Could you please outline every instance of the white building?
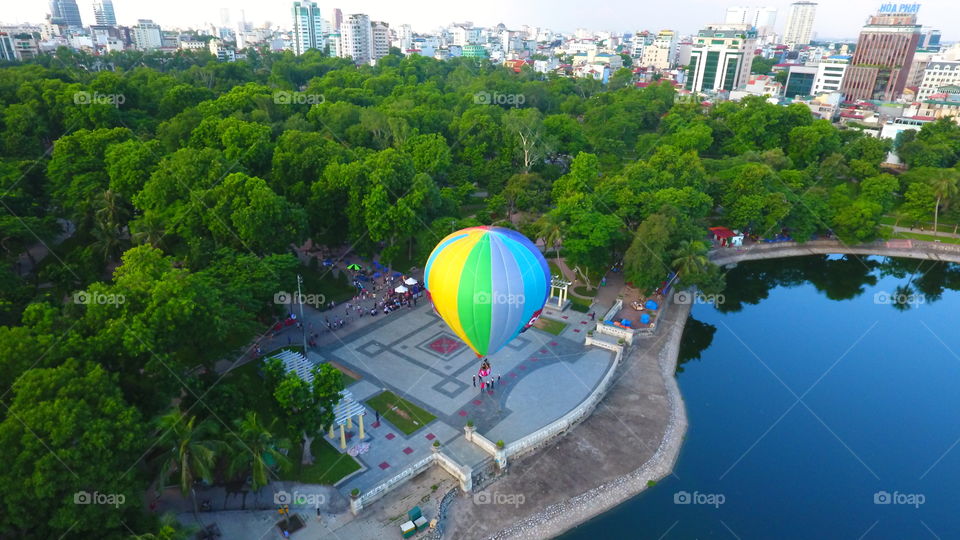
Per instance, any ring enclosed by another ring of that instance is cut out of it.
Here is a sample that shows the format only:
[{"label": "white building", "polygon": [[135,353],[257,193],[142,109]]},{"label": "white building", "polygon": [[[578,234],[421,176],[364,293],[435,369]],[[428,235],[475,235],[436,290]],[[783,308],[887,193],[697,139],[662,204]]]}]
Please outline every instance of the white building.
[{"label": "white building", "polygon": [[160,48],[162,45],[162,36],[160,26],[151,20],[145,19],[140,19],[137,24],[132,27],[132,36],[135,47],[140,50],[151,50]]},{"label": "white building", "polygon": [[301,55],[309,49],[322,49],[324,45],[324,39],[322,31],[322,19],[316,2],[303,2],[295,1],[292,6],[293,28],[292,34],[293,50],[296,55]]},{"label": "white building", "polygon": [[217,39],[213,39],[209,41],[208,47],[211,54],[217,57],[218,61],[223,62],[232,62],[236,61],[236,53],[233,49],[226,47],[222,40]]},{"label": "white building", "polygon": [[922,81],[919,88],[917,99],[922,100],[929,99],[931,95],[939,93],[939,88],[947,86],[956,86],[960,85],[960,62],[952,61],[935,61],[929,63],[923,74]]},{"label": "white building", "polygon": [[644,47],[640,62],[640,65],[654,68],[660,70],[664,70],[672,68],[676,64],[678,35],[673,30],[663,30],[659,32],[651,45]]},{"label": "white building", "polygon": [[353,14],[346,17],[341,23],[340,36],[340,56],[352,58],[356,64],[369,63],[373,56],[373,35],[371,23],[369,17],[364,14]]},{"label": "white building", "polygon": [[757,28],[758,37],[766,37],[774,33],[777,14],[777,9],[768,7],[749,7],[740,6],[726,8],[725,24],[749,24]]},{"label": "white building", "polygon": [[817,4],[814,2],[802,1],[792,3],[787,18],[782,41],[789,46],[804,45],[810,43]]},{"label": "white building", "polygon": [[693,39],[686,88],[694,92],[706,92],[736,89],[748,81],[756,46],[756,32],[750,24],[713,24],[700,31]]},{"label": "white building", "polygon": [[390,30],[388,24],[384,22],[373,22],[371,27],[372,43],[372,60],[376,60],[384,57],[389,54],[390,44]]},{"label": "white building", "polygon": [[398,27],[396,34],[396,38],[393,42],[393,46],[404,52],[412,48],[413,42],[413,32],[411,26],[408,24],[403,24]]},{"label": "white building", "polygon": [[818,95],[824,93],[840,92],[842,81],[850,61],[850,56],[833,56],[825,58],[817,64],[818,69],[816,73],[812,90],[812,95]]}]

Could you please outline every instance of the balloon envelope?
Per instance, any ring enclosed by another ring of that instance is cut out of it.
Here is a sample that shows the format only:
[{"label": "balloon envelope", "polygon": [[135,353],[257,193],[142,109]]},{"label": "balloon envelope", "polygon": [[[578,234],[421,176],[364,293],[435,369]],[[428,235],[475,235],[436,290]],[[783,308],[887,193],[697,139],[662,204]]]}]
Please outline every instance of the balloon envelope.
[{"label": "balloon envelope", "polygon": [[424,283],[437,312],[454,332],[480,356],[495,353],[531,324],[546,303],[551,279],[546,260],[532,242],[518,232],[505,228],[484,226],[463,229],[447,236],[435,247],[426,264]]}]

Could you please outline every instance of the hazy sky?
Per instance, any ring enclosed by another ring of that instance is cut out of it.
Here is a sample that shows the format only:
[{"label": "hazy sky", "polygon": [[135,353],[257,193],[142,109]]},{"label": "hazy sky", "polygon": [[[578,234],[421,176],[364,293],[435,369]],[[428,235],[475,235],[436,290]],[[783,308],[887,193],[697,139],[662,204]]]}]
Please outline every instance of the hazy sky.
[{"label": "hazy sky", "polygon": [[[717,0],[679,0],[671,2],[643,0],[612,0],[593,2],[582,0],[488,0],[477,2],[445,0],[398,1],[394,0],[326,0],[318,2],[324,19],[337,6],[345,13],[367,13],[373,20],[382,20],[394,25],[411,24],[415,31],[427,31],[452,22],[471,21],[478,26],[493,26],[501,22],[513,29],[525,24],[569,32],[581,27],[597,30],[632,32],[639,29],[672,28],[685,34],[694,32],[708,22],[722,22],[726,6],[734,5],[764,5],[778,8],[777,30],[782,32],[790,0],[769,0],[765,2],[745,2]],[[266,21],[286,28],[290,28],[290,0],[113,0],[119,24],[132,25],[139,18],[152,19],[162,26],[197,27],[209,22],[220,23],[220,8],[229,6],[231,21],[237,22],[243,9],[247,21],[259,25]],[[867,15],[889,0],[820,0],[813,31],[821,38],[856,37]],[[935,0],[922,3],[919,15],[919,23],[942,30],[944,41],[960,40],[960,9],[954,0]],[[4,6],[0,11],[0,21],[5,23],[42,22],[49,8],[46,0],[4,0]],[[93,22],[92,0],[77,0],[84,23]]]}]

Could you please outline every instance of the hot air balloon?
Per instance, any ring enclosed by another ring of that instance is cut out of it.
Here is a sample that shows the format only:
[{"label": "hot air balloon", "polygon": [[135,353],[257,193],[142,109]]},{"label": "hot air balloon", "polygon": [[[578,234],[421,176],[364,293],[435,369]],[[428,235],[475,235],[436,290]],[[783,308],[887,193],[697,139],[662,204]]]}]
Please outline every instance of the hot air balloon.
[{"label": "hot air balloon", "polygon": [[547,300],[551,278],[546,260],[530,240],[516,231],[499,227],[480,226],[463,229],[447,236],[433,250],[426,264],[424,284],[436,311],[452,330],[480,357],[495,353],[519,334],[531,326],[541,312]]}]

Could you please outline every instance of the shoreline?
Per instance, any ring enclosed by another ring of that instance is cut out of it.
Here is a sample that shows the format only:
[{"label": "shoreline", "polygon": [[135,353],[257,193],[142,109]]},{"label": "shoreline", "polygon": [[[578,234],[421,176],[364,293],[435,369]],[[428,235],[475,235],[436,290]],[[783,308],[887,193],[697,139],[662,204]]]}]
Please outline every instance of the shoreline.
[{"label": "shoreline", "polygon": [[[658,364],[668,398],[670,414],[662,439],[654,455],[631,473],[597,486],[566,501],[552,505],[519,522],[497,533],[492,537],[498,539],[513,538],[526,539],[558,536],[618,506],[651,487],[649,481],[656,482],[672,473],[680,452],[688,425],[685,407],[675,376],[680,344],[687,319],[692,308],[690,304],[682,305],[673,304],[674,314],[677,318],[670,330],[670,335],[657,354]],[[614,388],[607,396],[629,390],[626,388]],[[634,355],[638,350],[631,352],[631,360],[635,360]]]}]

